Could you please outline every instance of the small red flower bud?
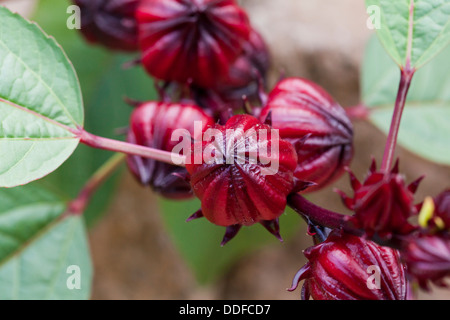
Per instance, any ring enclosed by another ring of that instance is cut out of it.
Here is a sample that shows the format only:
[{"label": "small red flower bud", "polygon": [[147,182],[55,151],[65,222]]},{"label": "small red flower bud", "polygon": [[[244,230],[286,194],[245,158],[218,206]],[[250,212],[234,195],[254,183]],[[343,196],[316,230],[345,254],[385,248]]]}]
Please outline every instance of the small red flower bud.
[{"label": "small red flower bud", "polygon": [[445,277],[450,276],[450,236],[447,234],[440,234],[438,235],[429,235],[417,237],[411,237],[405,242],[402,256],[408,268],[408,272],[418,283],[423,289],[428,290],[430,282],[442,287],[446,287],[444,280]]},{"label": "small red flower bud", "polygon": [[251,29],[247,15],[233,0],[142,0],[136,15],[139,26],[139,41],[142,52],[142,62],[149,73],[159,79],[184,83],[191,81],[195,84],[205,88],[213,87],[218,79],[222,79],[228,74],[230,67],[242,52],[244,43],[249,39]]},{"label": "small red flower bud", "polygon": [[315,300],[403,300],[410,299],[410,289],[406,277],[405,268],[400,260],[399,252],[391,248],[379,246],[373,242],[365,240],[359,237],[343,233],[341,230],[335,230],[329,236],[326,241],[318,245],[306,249],[304,253],[309,261],[295,276],[290,291],[295,290],[301,280],[305,280],[302,290],[302,299],[307,300],[311,297]]},{"label": "small red flower bud", "polygon": [[81,31],[88,41],[92,43],[99,43],[111,49],[126,51],[135,51],[138,49],[137,30],[137,24],[135,18],[135,13],[139,0],[74,0],[74,3],[80,7],[81,11]]},{"label": "small red flower bud", "polygon": [[[130,129],[127,138],[128,142],[140,145],[159,149],[172,152],[174,148],[180,141],[171,141],[172,133],[177,129],[184,129],[188,131],[191,137],[185,137],[190,139],[195,137],[194,121],[201,121],[201,133],[208,127],[214,125],[214,120],[207,115],[203,110],[196,106],[191,104],[174,104],[158,102],[148,102],[140,105],[135,109],[131,116],[130,123]],[[192,191],[189,183],[184,179],[187,175],[186,169],[173,165],[167,164],[150,159],[143,158],[136,156],[127,156],[127,162],[130,170],[143,185],[149,185],[157,192],[168,198],[183,198],[192,196]],[[189,139],[188,144],[192,143]]]},{"label": "small red flower bud", "polygon": [[263,122],[270,114],[273,127],[280,130],[280,136],[293,144],[297,151],[298,159],[298,165],[295,172],[295,178],[314,182],[318,185],[307,190],[312,191],[322,188],[340,176],[344,167],[350,163],[353,153],[353,132],[352,125],[343,108],[336,103],[325,90],[308,80],[297,78],[290,78],[280,82],[269,95],[267,105],[261,112],[260,118]]},{"label": "small red flower bud", "polygon": [[191,184],[194,192],[201,201],[201,212],[196,213],[195,217],[203,216],[216,225],[228,227],[226,235],[222,244],[230,240],[243,225],[249,226],[259,222],[279,238],[278,217],[283,213],[286,206],[287,198],[294,188],[303,184],[296,184],[293,174],[297,161],[295,150],[289,142],[280,139],[270,126],[262,124],[257,118],[247,115],[237,115],[228,120],[224,126],[218,125],[211,129],[214,138],[207,138],[198,146],[194,146],[194,156],[195,150],[203,152],[203,158],[200,162],[192,159],[186,167],[191,176]]},{"label": "small red flower bud", "polygon": [[362,184],[356,178],[351,172],[349,172],[352,187],[354,191],[354,197],[350,198],[343,193],[339,191],[345,205],[355,213],[349,220],[358,228],[364,229],[367,235],[371,238],[376,232],[381,237],[389,237],[394,234],[401,235],[406,235],[417,229],[408,222],[408,218],[417,214],[417,210],[413,203],[415,193],[421,178],[407,186],[403,176],[398,173],[398,161],[392,172],[377,172],[375,162],[373,162],[368,176]]}]

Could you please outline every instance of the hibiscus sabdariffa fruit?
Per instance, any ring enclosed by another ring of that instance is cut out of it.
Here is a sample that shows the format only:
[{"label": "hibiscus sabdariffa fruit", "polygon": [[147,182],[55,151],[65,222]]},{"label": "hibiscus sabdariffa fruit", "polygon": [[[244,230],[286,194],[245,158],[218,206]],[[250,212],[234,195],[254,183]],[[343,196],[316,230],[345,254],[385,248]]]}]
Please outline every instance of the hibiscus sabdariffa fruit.
[{"label": "hibiscus sabdariffa fruit", "polygon": [[288,195],[297,189],[306,188],[310,184],[297,181],[294,177],[294,171],[297,165],[297,158],[295,150],[290,143],[279,138],[277,131],[252,116],[246,115],[236,115],[229,119],[225,125],[217,125],[205,131],[203,141],[194,143],[193,152],[190,160],[186,167],[190,175],[190,180],[194,193],[201,201],[201,210],[193,215],[191,219],[203,216],[216,225],[228,227],[222,245],[234,237],[242,226],[250,226],[256,223],[260,223],[280,239],[278,219],[285,209]]},{"label": "hibiscus sabdariffa fruit", "polygon": [[357,228],[363,229],[368,236],[372,237],[375,233],[384,238],[389,238],[395,235],[408,235],[416,229],[408,220],[411,216],[417,215],[417,209],[414,203],[414,195],[422,178],[420,178],[408,185],[405,182],[405,177],[399,173],[398,161],[390,172],[377,171],[375,161],[373,161],[368,175],[362,183],[350,172],[350,179],[354,194],[353,198],[349,197],[342,192],[338,191],[345,205],[355,214],[349,219],[353,224]]},{"label": "hibiscus sabdariffa fruit", "polygon": [[[188,103],[145,102],[138,105],[131,115],[129,132],[126,140],[131,143],[171,152],[181,141],[172,141],[172,135],[175,130],[184,130],[193,138],[197,138],[195,134],[200,135],[207,128],[214,125],[214,120],[210,117],[199,107],[193,104]],[[127,157],[128,168],[142,184],[153,188],[153,190],[166,197],[178,199],[192,196],[192,190],[188,181],[186,181],[187,173],[185,168],[156,161],[152,159],[144,158],[137,156],[131,155]],[[199,123],[200,133],[195,132],[195,122]]]},{"label": "hibiscus sabdariffa fruit", "polygon": [[138,38],[137,23],[135,17],[135,12],[140,0],[74,0],[74,4],[80,7],[81,15],[81,32],[89,42],[101,44],[113,50],[128,51],[138,51]]},{"label": "hibiscus sabdariffa fruit", "polygon": [[350,164],[353,154],[353,127],[343,108],[323,89],[311,81],[300,78],[288,78],[278,83],[269,95],[267,105],[261,110],[260,119],[263,121],[270,116],[273,128],[279,129],[281,138],[286,140],[293,144],[296,149],[298,158],[298,165],[295,171],[295,176],[299,179],[315,182],[317,186],[307,189],[308,192],[320,189],[338,178],[344,171],[344,167]]},{"label": "hibiscus sabdariffa fruit", "polygon": [[430,290],[430,282],[437,286],[448,287],[450,272],[450,189],[447,189],[434,198],[427,197],[424,202],[420,205],[421,209],[419,216],[419,222],[422,228],[418,234],[414,234],[404,239],[403,244],[402,257],[408,268],[408,273],[424,290]]},{"label": "hibiscus sabdariffa fruit", "polygon": [[402,257],[408,267],[408,272],[413,279],[417,281],[421,288],[428,290],[430,288],[429,284],[432,283],[437,286],[448,287],[448,277],[450,277],[450,234],[445,234],[441,234],[425,235],[421,235],[417,237],[409,237],[405,243],[402,252]]},{"label": "hibiscus sabdariffa fruit", "polygon": [[304,253],[309,261],[295,276],[290,291],[294,291],[298,286],[300,281],[305,280],[302,290],[302,298],[307,300],[311,297],[315,300],[406,300],[411,298],[410,286],[407,280],[405,267],[402,263],[398,251],[387,247],[383,247],[362,238],[344,233],[342,230],[335,230],[330,233],[326,241],[310,248],[306,249]]},{"label": "hibiscus sabdariffa fruit", "polygon": [[139,41],[142,54],[142,62],[147,71],[156,78],[163,80],[185,83],[189,81],[202,87],[207,88],[215,86],[217,80],[224,78],[228,73],[231,66],[243,51],[244,43],[249,40],[251,29],[247,15],[233,0],[141,0],[136,16],[139,27]]},{"label": "hibiscus sabdariffa fruit", "polygon": [[266,81],[266,77],[270,64],[270,55],[264,39],[257,31],[252,29],[249,40],[244,44],[242,53],[231,66],[228,73],[224,79],[218,79],[215,88],[203,88],[196,86],[191,86],[195,99],[200,106],[210,111],[217,117],[221,119],[228,119],[229,109],[236,110],[242,109],[244,101],[243,96],[251,104],[259,105],[263,102],[261,98],[265,93],[262,94]]}]

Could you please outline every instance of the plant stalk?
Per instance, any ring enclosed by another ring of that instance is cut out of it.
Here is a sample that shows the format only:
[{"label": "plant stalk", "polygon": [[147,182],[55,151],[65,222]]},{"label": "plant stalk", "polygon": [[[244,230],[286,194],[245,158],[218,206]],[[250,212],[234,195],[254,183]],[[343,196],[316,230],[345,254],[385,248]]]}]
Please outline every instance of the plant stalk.
[{"label": "plant stalk", "polygon": [[69,203],[68,208],[68,213],[72,215],[82,215],[84,212],[93,195],[98,189],[118,168],[124,161],[126,156],[120,153],[116,153],[96,171],[84,186],[78,195],[78,197]]},{"label": "plant stalk", "polygon": [[153,148],[146,147],[121,141],[106,138],[97,136],[80,129],[79,134],[82,143],[91,147],[101,149],[133,155],[139,156],[174,165],[184,166],[185,162],[185,157],[178,154]]},{"label": "plant stalk", "polygon": [[315,223],[322,226],[334,229],[339,228],[344,228],[347,224],[346,215],[327,210],[316,205],[306,199],[302,196],[298,194],[293,194],[288,197],[288,205],[298,213],[302,216]]},{"label": "plant stalk", "polygon": [[[352,226],[352,225],[348,220],[349,216],[331,211],[320,207],[314,204],[298,194],[293,194],[288,197],[288,205],[307,221],[310,221],[320,226],[335,229],[343,229],[346,233],[361,237],[365,235],[364,230],[358,229]],[[397,237],[386,239],[381,238],[376,235],[370,240],[383,246],[387,246],[398,250],[401,246],[401,238]]]},{"label": "plant stalk", "polygon": [[406,101],[407,96],[415,70],[408,67],[401,70],[401,77],[397,96],[393,115],[389,133],[385,149],[382,163],[381,167],[381,171],[388,172],[392,165],[395,153],[395,149],[396,147],[401,120]]}]

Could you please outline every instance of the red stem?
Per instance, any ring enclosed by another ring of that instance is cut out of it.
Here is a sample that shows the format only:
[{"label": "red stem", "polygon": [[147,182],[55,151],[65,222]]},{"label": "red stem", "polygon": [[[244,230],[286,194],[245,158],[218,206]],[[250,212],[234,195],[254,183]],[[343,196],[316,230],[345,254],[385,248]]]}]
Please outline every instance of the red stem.
[{"label": "red stem", "polygon": [[97,136],[87,132],[80,128],[78,134],[82,143],[94,148],[102,149],[117,152],[148,158],[174,165],[184,166],[185,162],[185,157],[178,154],[165,151],[120,141]]},{"label": "red stem", "polygon": [[347,216],[342,214],[327,210],[316,205],[306,199],[302,196],[298,194],[293,194],[288,197],[288,205],[301,215],[306,217],[313,222],[322,226],[334,229],[347,227]]},{"label": "red stem", "polygon": [[[306,221],[310,221],[318,225],[334,229],[341,229],[350,234],[357,236],[364,236],[365,232],[364,231],[353,227],[351,223],[348,220],[349,216],[331,211],[320,207],[312,203],[299,194],[293,194],[288,197],[288,205],[303,217]],[[371,240],[383,246],[388,246],[396,249],[400,248],[401,239],[396,237],[389,239],[383,239],[376,236],[369,240]]]},{"label": "red stem", "polygon": [[407,62],[407,66],[401,70],[401,77],[397,96],[393,116],[387,141],[385,149],[382,163],[381,167],[381,171],[388,172],[392,165],[394,157],[401,120],[407,96],[415,70],[410,68]]},{"label": "red stem", "polygon": [[92,176],[79,193],[76,199],[75,199],[69,203],[67,213],[71,215],[82,215],[91,199],[94,194],[102,184],[106,181],[108,177],[112,175],[125,159],[125,155],[118,153],[112,157],[97,170]]}]

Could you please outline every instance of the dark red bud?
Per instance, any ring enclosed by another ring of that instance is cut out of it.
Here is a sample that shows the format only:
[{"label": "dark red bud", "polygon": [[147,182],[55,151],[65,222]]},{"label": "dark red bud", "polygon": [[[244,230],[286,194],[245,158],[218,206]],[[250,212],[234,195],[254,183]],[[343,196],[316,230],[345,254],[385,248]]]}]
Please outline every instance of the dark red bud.
[{"label": "dark red bud", "polygon": [[417,214],[417,210],[414,205],[414,194],[416,187],[416,181],[408,186],[405,183],[404,177],[398,173],[397,166],[390,172],[377,172],[374,165],[363,183],[359,182],[354,175],[350,172],[350,176],[352,187],[354,191],[354,197],[350,198],[341,192],[340,193],[346,206],[355,213],[350,220],[357,228],[364,229],[367,235],[371,237],[376,233],[381,237],[391,237],[393,234],[400,235],[408,234],[417,229],[408,222],[409,217]]},{"label": "dark red bud", "polygon": [[[248,115],[237,115],[228,120],[227,125],[217,125],[213,128],[215,132],[215,138],[205,139],[200,145],[192,148],[203,151],[203,158],[197,165],[194,158],[186,167],[191,176],[191,185],[195,193],[202,203],[202,213],[209,221],[217,225],[228,227],[228,231],[224,242],[230,240],[237,232],[242,225],[249,226],[259,222],[275,235],[279,236],[277,218],[283,213],[286,206],[287,198],[295,186],[293,172],[296,166],[297,160],[295,151],[291,144],[281,139],[273,132],[271,127],[263,124],[257,119]],[[278,150],[274,149],[278,143]]]},{"label": "dark red bud", "polygon": [[209,88],[193,87],[194,96],[198,104],[204,108],[209,110],[220,119],[224,119],[229,110],[237,110],[242,109],[244,103],[243,96],[252,105],[261,105],[261,94],[264,89],[266,74],[270,64],[270,56],[266,45],[261,35],[252,29],[250,36],[250,40],[244,44],[244,51],[233,64],[225,78],[220,80],[214,88]]},{"label": "dark red bud", "polygon": [[136,15],[139,26],[139,40],[142,53],[142,61],[147,71],[157,78],[168,81],[177,81],[183,83],[190,81],[195,84],[205,88],[213,87],[218,79],[222,79],[228,74],[230,67],[242,52],[244,43],[249,39],[251,29],[247,15],[233,0],[142,0]]},{"label": "dark red bud", "polygon": [[294,175],[299,179],[315,182],[317,186],[307,189],[308,192],[320,189],[330,183],[341,175],[345,166],[349,164],[353,155],[353,132],[352,125],[343,108],[333,100],[325,90],[312,82],[305,79],[295,78],[289,78],[280,82],[269,95],[267,105],[262,111],[260,117],[261,121],[265,121],[270,112],[273,127],[280,130],[281,137],[293,144],[297,151],[298,159],[298,165]]},{"label": "dark red bud", "polygon": [[346,234],[339,230],[335,230],[329,236],[326,241],[318,245],[306,249],[304,253],[309,261],[296,275],[290,291],[295,290],[301,280],[305,280],[302,290],[302,298],[307,300],[311,297],[315,300],[405,300],[411,298],[410,288],[406,278],[405,268],[400,260],[399,252],[393,249],[381,246],[353,235]]},{"label": "dark red bud", "polygon": [[[195,134],[194,121],[201,121],[201,130],[200,134],[208,127],[214,125],[214,120],[207,115],[203,110],[196,106],[191,104],[174,104],[158,102],[148,102],[142,104],[135,109],[131,116],[130,125],[127,141],[136,144],[172,152],[174,148],[183,138],[177,141],[171,141],[172,135],[175,129],[186,129],[190,136],[185,138],[189,146],[191,142],[190,138],[196,138]],[[149,185],[156,191],[166,197],[173,198],[183,198],[192,196],[192,191],[189,183],[186,179],[187,175],[186,169],[176,166],[136,156],[128,156],[127,161],[130,170],[142,184]]]},{"label": "dark red bud", "polygon": [[444,278],[450,276],[450,236],[447,234],[440,234],[438,235],[428,235],[417,237],[410,237],[404,244],[404,248],[402,252],[402,256],[408,268],[408,272],[418,283],[423,289],[428,290],[429,288],[429,283],[433,283],[438,286],[447,287],[444,281]]},{"label": "dark red bud", "polygon": [[256,30],[252,29],[251,31],[249,40],[243,44],[243,51],[242,53],[231,66],[229,72],[223,80],[219,84],[218,88],[224,88],[229,90],[248,87],[252,83],[257,86],[259,78],[264,79],[269,68],[270,64],[270,57],[268,49],[261,35]]},{"label": "dark red bud", "polygon": [[196,86],[192,86],[192,91],[197,102],[202,108],[209,110],[219,119],[228,119],[229,110],[240,110],[244,104],[244,97],[249,104],[254,105],[261,105],[261,95],[265,95],[264,91],[264,87],[266,80],[266,76],[270,63],[270,56],[266,45],[260,34],[253,29],[250,34],[250,40],[244,43],[244,50],[231,67],[225,78],[220,80],[214,88],[203,88]]},{"label": "dark red bud", "polygon": [[81,31],[88,41],[92,43],[98,43],[115,50],[130,51],[135,51],[138,49],[137,30],[137,24],[135,18],[135,13],[139,0],[74,0],[74,3],[80,7],[81,11]]}]

